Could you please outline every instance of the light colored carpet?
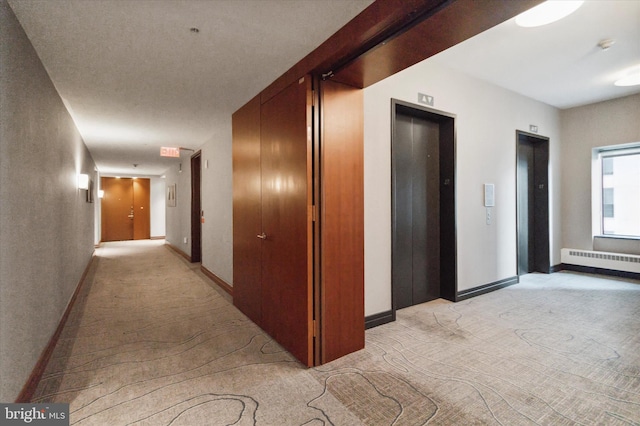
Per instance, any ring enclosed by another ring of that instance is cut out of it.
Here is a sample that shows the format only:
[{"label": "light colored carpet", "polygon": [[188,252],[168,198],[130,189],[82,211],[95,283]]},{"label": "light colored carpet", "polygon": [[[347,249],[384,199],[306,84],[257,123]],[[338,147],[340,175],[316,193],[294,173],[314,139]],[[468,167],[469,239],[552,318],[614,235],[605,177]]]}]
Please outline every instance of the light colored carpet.
[{"label": "light colored carpet", "polygon": [[229,298],[197,270],[158,241],[108,243],[102,246],[33,402],[70,402],[72,425],[408,425],[640,425],[640,283],[569,273],[524,276],[520,284],[455,304],[439,300],[398,311],[398,321],[366,331],[366,349],[315,369],[306,369],[231,305]]}]

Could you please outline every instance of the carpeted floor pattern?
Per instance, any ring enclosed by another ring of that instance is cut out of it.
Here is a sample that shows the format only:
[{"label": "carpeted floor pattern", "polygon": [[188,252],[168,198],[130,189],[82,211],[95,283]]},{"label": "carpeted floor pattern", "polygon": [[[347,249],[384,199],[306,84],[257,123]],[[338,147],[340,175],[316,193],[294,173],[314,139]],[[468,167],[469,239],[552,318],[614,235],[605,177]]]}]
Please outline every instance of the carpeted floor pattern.
[{"label": "carpeted floor pattern", "polygon": [[489,425],[640,425],[640,283],[565,272],[550,275],[532,274],[522,277],[520,284],[455,304],[439,300],[398,311],[396,322],[366,331],[366,349],[315,369],[306,369],[235,308],[227,295],[160,241],[104,243],[97,255],[33,402],[70,402],[71,424],[81,425]]}]

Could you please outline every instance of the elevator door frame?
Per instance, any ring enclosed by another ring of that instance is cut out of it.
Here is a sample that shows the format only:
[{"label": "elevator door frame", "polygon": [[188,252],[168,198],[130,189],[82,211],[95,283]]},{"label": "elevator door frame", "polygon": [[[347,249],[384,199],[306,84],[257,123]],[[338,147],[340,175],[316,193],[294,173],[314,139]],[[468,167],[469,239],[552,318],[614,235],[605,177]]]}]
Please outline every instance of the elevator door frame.
[{"label": "elevator door frame", "polygon": [[457,297],[457,256],[456,241],[455,178],[456,138],[455,123],[456,115],[394,99],[391,99],[391,208],[392,266],[392,316],[395,320],[397,284],[394,279],[394,244],[396,218],[395,181],[396,175],[393,146],[395,145],[396,131],[396,118],[398,114],[411,115],[431,121],[439,124],[440,208],[440,298],[456,301]]},{"label": "elevator door frame", "polygon": [[[549,226],[550,222],[549,211],[549,152],[550,138],[548,137],[523,131],[516,130],[516,251],[516,271],[518,276],[533,272],[550,273],[550,247]],[[534,165],[533,178],[536,186],[543,185],[533,196],[534,200],[534,230],[533,255],[529,256],[529,246],[526,253],[522,253],[521,245],[521,225],[520,221],[521,209],[520,202],[521,190],[518,178],[518,167],[520,152],[520,145],[525,143],[532,144],[534,152]],[[528,263],[528,272],[521,272],[521,259],[525,256],[532,260],[533,265]]]}]

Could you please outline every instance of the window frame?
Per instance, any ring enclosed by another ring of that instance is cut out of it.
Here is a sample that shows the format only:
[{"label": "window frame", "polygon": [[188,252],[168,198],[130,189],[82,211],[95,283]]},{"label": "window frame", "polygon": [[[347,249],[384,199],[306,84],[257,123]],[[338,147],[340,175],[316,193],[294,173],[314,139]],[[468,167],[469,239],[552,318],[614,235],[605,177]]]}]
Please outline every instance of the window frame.
[{"label": "window frame", "polygon": [[[605,233],[605,224],[604,226],[605,215],[604,198],[605,186],[605,176],[612,176],[615,172],[615,168],[613,171],[605,170],[604,163],[604,159],[640,154],[640,142],[636,142],[627,144],[599,147],[593,148],[592,153],[592,237],[602,238],[625,239],[640,239],[640,235],[629,235]],[[615,211],[615,207],[612,203],[612,211]]]}]

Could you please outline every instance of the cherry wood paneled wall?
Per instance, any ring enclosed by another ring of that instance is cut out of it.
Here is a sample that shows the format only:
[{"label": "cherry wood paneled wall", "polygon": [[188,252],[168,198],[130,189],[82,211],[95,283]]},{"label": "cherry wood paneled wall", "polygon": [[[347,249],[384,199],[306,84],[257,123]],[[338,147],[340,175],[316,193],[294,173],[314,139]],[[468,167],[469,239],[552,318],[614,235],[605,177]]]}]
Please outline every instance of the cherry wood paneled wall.
[{"label": "cherry wood paneled wall", "polygon": [[[324,363],[364,347],[363,133],[362,90],[327,81],[320,86],[320,100],[328,112],[314,115],[312,78],[304,76],[261,104],[256,97],[233,115],[234,245],[234,304],[305,365],[310,366]],[[313,131],[321,125],[322,132]]]},{"label": "cherry wood paneled wall", "polygon": [[313,202],[312,185],[312,162],[311,135],[306,131],[311,125],[310,103],[311,81],[310,77],[303,77],[263,104],[261,108],[261,170],[262,192],[262,249],[262,312],[261,327],[302,362],[309,366],[314,365],[313,354],[313,285],[312,218],[309,214]]},{"label": "cherry wood paneled wall", "polygon": [[320,218],[321,240],[321,302],[320,311],[321,363],[325,363],[357,350],[364,348],[364,185],[363,137],[363,90],[330,81],[323,81],[321,85],[321,135],[320,139],[321,165],[321,213]]},{"label": "cherry wood paneled wall", "polygon": [[234,304],[251,319],[307,366],[314,365],[313,326],[313,219],[310,213],[313,202],[312,152],[311,135],[307,130],[311,125],[311,78],[303,77],[261,105],[257,97],[233,114],[234,260]]},{"label": "cherry wood paneled wall", "polygon": [[232,115],[233,192],[233,303],[256,324],[261,325],[262,284],[261,279],[262,245],[257,236],[262,233],[261,178],[260,100],[258,95]]}]

